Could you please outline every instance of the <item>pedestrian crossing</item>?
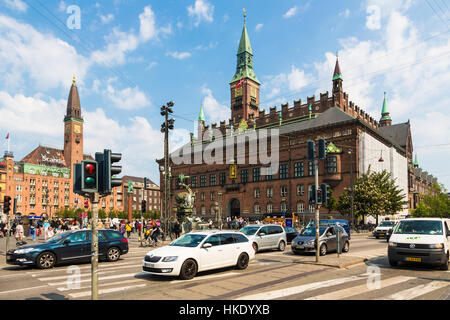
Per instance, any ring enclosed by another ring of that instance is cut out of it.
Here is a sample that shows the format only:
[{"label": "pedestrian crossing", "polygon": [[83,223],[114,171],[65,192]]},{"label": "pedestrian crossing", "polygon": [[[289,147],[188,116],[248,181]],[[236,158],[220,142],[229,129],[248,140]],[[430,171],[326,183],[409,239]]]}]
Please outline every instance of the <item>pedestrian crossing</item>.
[{"label": "pedestrian crossing", "polygon": [[[286,299],[313,300],[333,300],[356,299],[360,296],[369,294],[370,296],[377,295],[376,300],[412,300],[441,289],[450,288],[450,283],[446,279],[430,281],[427,283],[419,283],[427,280],[415,277],[401,276],[395,276],[377,281],[370,281],[370,274],[365,273],[359,275],[314,282],[286,288],[253,294],[238,297],[234,300],[263,300]],[[313,294],[321,289],[326,289],[326,293]],[[400,286],[408,288],[398,291],[397,287]],[[386,295],[383,290],[396,293]]]}]

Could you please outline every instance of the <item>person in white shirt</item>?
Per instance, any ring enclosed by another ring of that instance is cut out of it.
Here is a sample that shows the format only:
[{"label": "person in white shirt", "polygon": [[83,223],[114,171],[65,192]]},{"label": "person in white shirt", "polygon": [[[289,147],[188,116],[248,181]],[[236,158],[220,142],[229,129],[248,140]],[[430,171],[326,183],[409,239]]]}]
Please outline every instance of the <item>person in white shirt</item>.
[{"label": "person in white shirt", "polygon": [[55,235],[52,227],[50,225],[46,231],[46,239],[50,239],[51,238]]}]

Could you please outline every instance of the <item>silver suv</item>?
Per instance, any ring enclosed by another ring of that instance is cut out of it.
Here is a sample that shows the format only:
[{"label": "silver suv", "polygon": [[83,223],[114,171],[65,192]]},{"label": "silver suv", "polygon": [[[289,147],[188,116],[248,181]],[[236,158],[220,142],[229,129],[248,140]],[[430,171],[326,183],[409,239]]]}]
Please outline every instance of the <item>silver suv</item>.
[{"label": "silver suv", "polygon": [[251,225],[247,225],[239,231],[247,236],[252,243],[255,253],[261,250],[270,249],[277,249],[280,251],[284,251],[286,247],[287,241],[285,230],[282,226],[274,224],[267,224],[263,225],[259,224],[255,224]]}]

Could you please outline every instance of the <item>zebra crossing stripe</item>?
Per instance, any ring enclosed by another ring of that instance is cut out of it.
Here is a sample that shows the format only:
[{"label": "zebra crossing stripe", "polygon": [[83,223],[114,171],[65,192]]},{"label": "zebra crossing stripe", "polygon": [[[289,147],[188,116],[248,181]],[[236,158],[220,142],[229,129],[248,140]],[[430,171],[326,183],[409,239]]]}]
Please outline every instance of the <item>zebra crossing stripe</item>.
[{"label": "zebra crossing stripe", "polygon": [[345,299],[352,296],[363,294],[370,291],[380,290],[389,286],[394,285],[411,280],[417,278],[411,277],[398,276],[400,277],[395,277],[387,279],[380,281],[379,288],[370,288],[367,283],[354,287],[344,289],[312,297],[305,300],[338,300]]},{"label": "zebra crossing stripe", "polygon": [[[99,290],[98,294],[100,295],[105,294],[117,292],[124,291],[132,289],[141,288],[146,286],[146,284],[140,284],[142,285],[127,286],[114,288],[106,289]],[[86,291],[82,292],[69,294],[70,297],[73,298],[80,298],[87,297],[91,296],[91,291]]]},{"label": "zebra crossing stripe", "polygon": [[432,281],[432,282],[414,287],[409,289],[398,292],[389,296],[389,297],[382,299],[383,300],[411,300],[418,297],[439,289],[440,289],[450,285],[448,283],[444,281]]},{"label": "zebra crossing stripe", "polygon": [[280,298],[318,289],[342,284],[358,280],[366,279],[358,276],[352,276],[343,278],[329,280],[320,282],[316,282],[298,286],[294,287],[287,288],[266,292],[250,295],[240,297],[235,300],[270,300]]}]

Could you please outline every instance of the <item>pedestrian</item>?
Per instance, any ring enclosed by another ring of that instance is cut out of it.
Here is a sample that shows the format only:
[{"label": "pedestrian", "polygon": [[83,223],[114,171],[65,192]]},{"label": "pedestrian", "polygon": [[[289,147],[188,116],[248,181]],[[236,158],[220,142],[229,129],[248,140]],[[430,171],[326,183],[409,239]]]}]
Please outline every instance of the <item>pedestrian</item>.
[{"label": "pedestrian", "polygon": [[209,229],[212,229],[213,225],[213,223],[211,219],[210,218],[208,223],[209,225]]},{"label": "pedestrian", "polygon": [[98,224],[98,228],[99,230],[104,229],[104,226],[102,220],[99,220]]},{"label": "pedestrian", "polygon": [[126,225],[127,238],[131,238],[130,237],[132,230],[132,226],[130,222],[129,221]]},{"label": "pedestrian", "polygon": [[54,230],[51,226],[46,230],[45,237],[46,239],[50,239],[51,238],[56,234],[54,234]]},{"label": "pedestrian", "polygon": [[30,232],[32,237],[32,241],[34,242],[36,237],[36,227],[34,225],[34,221],[30,226]]},{"label": "pedestrian", "polygon": [[17,226],[16,228],[15,237],[18,243],[19,241],[22,242],[23,240],[24,235],[24,231],[23,226],[21,221]]},{"label": "pedestrian", "polygon": [[181,225],[178,220],[175,220],[174,229],[174,231],[176,239],[178,239],[180,236],[182,229]]},{"label": "pedestrian", "polygon": [[43,223],[44,233],[44,237],[46,241],[47,239],[47,231],[50,226],[50,222],[49,224],[48,220],[45,220],[44,225]]}]

